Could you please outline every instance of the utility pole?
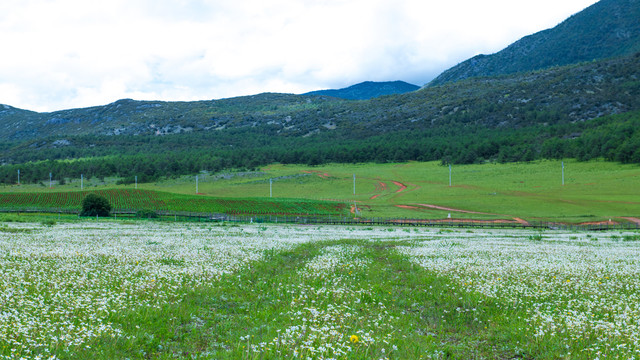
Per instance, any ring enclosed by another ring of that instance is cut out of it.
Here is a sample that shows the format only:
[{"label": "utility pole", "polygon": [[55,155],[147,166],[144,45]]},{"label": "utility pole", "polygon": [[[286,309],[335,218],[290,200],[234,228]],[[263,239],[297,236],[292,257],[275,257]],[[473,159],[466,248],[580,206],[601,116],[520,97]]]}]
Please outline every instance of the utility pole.
[{"label": "utility pole", "polygon": [[271,178],[269,184],[270,182],[270,199],[272,196],[272,180]]},{"label": "utility pole", "polygon": [[137,178],[138,178],[136,174],[135,179],[135,189],[137,189]]},{"label": "utility pole", "polygon": [[18,185],[20,185],[20,170],[17,171],[18,177]]},{"label": "utility pole", "polygon": [[81,174],[81,190],[83,190],[83,174]]},{"label": "utility pole", "polygon": [[52,187],[52,175],[51,171],[49,175],[50,179],[50,190]]},{"label": "utility pole", "polygon": [[356,193],[356,176],[357,175],[353,174],[353,194],[355,197]]},{"label": "utility pole", "polygon": [[564,161],[562,161],[562,183],[563,187],[565,184],[565,180],[564,171],[565,167],[564,165]]},{"label": "utility pole", "polygon": [[357,175],[353,174],[353,186],[354,204],[354,212],[357,216],[358,212],[357,203],[355,198],[356,192],[356,176]]},{"label": "utility pole", "polygon": [[196,175],[196,195],[199,191],[198,190],[198,175]]}]

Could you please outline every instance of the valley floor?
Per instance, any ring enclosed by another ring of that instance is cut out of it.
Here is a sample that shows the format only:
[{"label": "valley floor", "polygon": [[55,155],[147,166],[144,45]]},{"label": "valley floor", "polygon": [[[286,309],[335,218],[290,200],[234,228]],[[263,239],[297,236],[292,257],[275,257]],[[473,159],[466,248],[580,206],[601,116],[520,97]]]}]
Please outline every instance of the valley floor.
[{"label": "valley floor", "polygon": [[640,358],[640,233],[574,233],[555,231],[536,232],[499,230],[491,231],[359,227],[172,224],[149,222],[88,222],[53,224],[13,223],[0,225],[0,309],[0,359],[84,358],[322,359],[517,358],[556,359]]}]

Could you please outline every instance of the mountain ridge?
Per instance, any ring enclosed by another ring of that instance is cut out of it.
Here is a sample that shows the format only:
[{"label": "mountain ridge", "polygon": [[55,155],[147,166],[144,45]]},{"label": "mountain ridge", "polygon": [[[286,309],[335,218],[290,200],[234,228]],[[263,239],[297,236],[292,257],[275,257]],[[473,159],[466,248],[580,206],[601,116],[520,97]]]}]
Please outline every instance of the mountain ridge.
[{"label": "mountain ridge", "polygon": [[401,94],[418,90],[419,86],[402,81],[395,81],[380,82],[368,81],[362,82],[345,88],[337,89],[318,90],[305,93],[301,95],[321,95],[330,96],[343,99],[352,100],[366,100],[382,96],[389,95]]},{"label": "mountain ridge", "polygon": [[640,0],[602,0],[573,15],[553,28],[544,30],[524,37],[498,52],[490,55],[477,55],[445,71],[426,85],[435,86],[472,77],[494,76],[541,69],[632,54],[640,50]]},{"label": "mountain ridge", "polygon": [[218,100],[179,102],[120,100],[103,106],[38,113],[20,109],[0,110],[0,140],[16,142],[75,135],[115,136],[120,135],[166,135],[204,131],[224,132],[236,128],[274,128],[278,136],[310,136],[318,132],[332,131],[342,128],[353,128],[354,133],[387,132],[397,128],[410,129],[464,112],[477,114],[474,122],[494,127],[500,117],[507,117],[511,122],[520,121],[517,115],[523,107],[535,111],[553,109],[568,121],[585,121],[601,116],[619,113],[635,109],[639,100],[628,94],[635,94],[640,83],[640,53],[627,57],[490,78],[473,78],[437,87],[428,87],[414,92],[359,101],[344,100],[322,95],[301,95],[269,93]]}]

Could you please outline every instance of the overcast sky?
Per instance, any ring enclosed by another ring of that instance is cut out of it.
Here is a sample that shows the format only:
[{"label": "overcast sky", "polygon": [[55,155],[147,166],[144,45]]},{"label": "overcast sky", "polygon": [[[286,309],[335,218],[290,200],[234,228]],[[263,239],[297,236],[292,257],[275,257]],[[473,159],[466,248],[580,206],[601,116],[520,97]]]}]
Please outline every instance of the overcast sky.
[{"label": "overcast sky", "polygon": [[402,80],[422,86],[448,68],[476,54],[496,52],[523,36],[551,27],[597,1],[590,0],[283,0],[1,0],[0,5],[0,103],[37,111],[49,111],[106,104],[124,98],[143,100],[196,100],[215,99],[268,92],[300,93],[313,90],[344,87],[367,80],[382,81]]}]

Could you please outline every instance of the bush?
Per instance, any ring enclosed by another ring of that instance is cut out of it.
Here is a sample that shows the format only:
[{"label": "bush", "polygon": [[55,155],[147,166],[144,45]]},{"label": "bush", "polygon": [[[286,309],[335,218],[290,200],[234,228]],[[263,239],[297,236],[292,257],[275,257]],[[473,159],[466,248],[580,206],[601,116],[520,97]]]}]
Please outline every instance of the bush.
[{"label": "bush", "polygon": [[48,219],[41,222],[42,225],[47,227],[51,227],[57,224],[55,220]]},{"label": "bush", "polygon": [[79,216],[99,216],[106,217],[110,215],[111,206],[106,198],[102,196],[96,194],[90,193],[83,199],[82,206],[82,210]]},{"label": "bush", "polygon": [[159,218],[159,216],[155,211],[146,209],[141,210],[136,212],[136,217],[139,218],[149,218],[147,219],[154,218]]},{"label": "bush", "polygon": [[542,234],[537,234],[533,235],[531,235],[527,238],[530,240],[537,241],[542,241],[544,238]]}]

